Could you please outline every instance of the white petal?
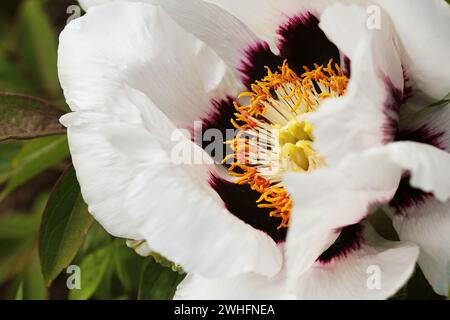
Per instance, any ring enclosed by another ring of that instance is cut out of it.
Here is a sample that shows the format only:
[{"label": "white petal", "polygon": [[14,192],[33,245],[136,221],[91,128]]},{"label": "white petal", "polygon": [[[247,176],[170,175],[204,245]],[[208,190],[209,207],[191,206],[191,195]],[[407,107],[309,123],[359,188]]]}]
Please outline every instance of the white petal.
[{"label": "white petal", "polygon": [[[223,60],[209,47],[179,26],[160,8],[149,4],[126,2],[115,2],[92,8],[82,17],[71,22],[61,34],[58,60],[59,76],[68,103],[73,110],[94,110],[109,113],[116,113],[115,107],[105,106],[104,101],[122,90],[125,85],[145,93],[177,126],[191,127],[194,120],[200,120],[211,108],[211,99],[224,97],[228,95],[236,95],[240,90],[234,76]],[[105,110],[100,110],[101,105]]]},{"label": "white petal", "polygon": [[105,122],[92,125],[76,125],[68,128],[68,137],[73,163],[75,167],[83,196],[89,206],[89,210],[108,232],[115,236],[136,239],[140,239],[137,229],[137,225],[123,209],[124,193],[138,168],[146,163],[146,157],[151,160],[154,147],[148,133],[142,128],[124,123],[109,123]]},{"label": "white petal", "polygon": [[447,201],[450,196],[450,154],[428,145],[411,142],[397,142],[381,147],[371,149],[359,155],[348,156],[337,166],[321,169],[305,174],[290,174],[286,176],[285,183],[294,201],[294,205],[286,244],[288,272],[291,275],[296,273],[301,274],[307,270],[320,255],[324,251],[337,239],[341,228],[361,221],[366,215],[370,214],[372,205],[389,202],[394,195],[404,171],[409,172],[411,176],[410,181],[411,185],[424,191],[431,192],[442,201]]},{"label": "white petal", "polygon": [[407,72],[417,89],[425,93],[429,96],[437,100],[442,99],[450,90],[450,61],[447,54],[450,50],[450,39],[448,36],[448,30],[450,30],[450,6],[443,0],[431,0],[427,1],[419,0],[400,0],[396,1],[386,0],[376,0],[389,14],[396,28],[402,48],[402,61],[405,63]]},{"label": "white petal", "polygon": [[[130,104],[122,108],[146,110],[140,124],[122,120],[118,117],[89,111],[78,111],[65,116],[62,120],[68,128],[69,141],[74,165],[76,169],[82,192],[91,213],[112,235],[147,241],[153,250],[182,265],[189,271],[194,271],[206,276],[233,275],[243,272],[253,272],[271,275],[277,273],[281,266],[281,252],[270,237],[246,224],[228,212],[220,198],[208,184],[212,168],[205,164],[174,164],[171,151],[176,143],[182,143],[201,155],[192,155],[193,159],[199,156],[206,158],[204,151],[182,135],[177,142],[170,140],[170,124],[166,116],[138,91],[130,89],[129,94],[133,98],[124,96],[115,100],[115,104]],[[144,105],[134,105],[138,102]]]},{"label": "white petal", "polygon": [[297,298],[302,299],[385,299],[396,293],[406,282],[412,274],[419,251],[418,247],[412,243],[406,242],[394,242],[383,239],[368,225],[365,225],[364,242],[359,249],[351,252],[335,261],[325,264],[317,263],[298,278],[297,285]]},{"label": "white petal", "polygon": [[286,244],[288,272],[290,276],[301,274],[311,267],[321,254],[338,238],[341,228],[361,221],[370,213],[373,205],[389,201],[395,192],[401,177],[401,172],[396,165],[383,160],[384,154],[372,154],[361,157],[350,157],[337,167],[321,169],[305,174],[293,173],[286,175],[284,183],[294,202]]},{"label": "white petal", "polygon": [[[403,75],[399,56],[395,47],[392,34],[387,27],[380,30],[369,30],[366,25],[366,11],[356,6],[349,6],[335,5],[325,10],[322,16],[320,25],[328,36],[351,60],[351,78],[345,95],[339,98],[325,100],[318,111],[310,114],[309,118],[314,124],[315,148],[327,158],[327,163],[331,165],[337,163],[346,155],[352,152],[359,152],[368,148],[380,145],[387,141],[392,140],[391,123],[397,121],[396,107],[397,99],[401,99],[403,87]],[[356,34],[356,38],[348,37],[348,34]]]},{"label": "white petal", "polygon": [[437,148],[426,144],[411,142],[396,142],[388,145],[384,148],[379,148],[380,152],[385,154],[385,161],[391,161],[400,168],[399,170],[407,171],[411,173],[411,177],[410,182],[413,187],[420,189],[426,192],[432,192],[440,201],[445,202],[450,198],[450,154]]},{"label": "white petal", "polygon": [[219,279],[207,279],[195,274],[188,274],[186,278],[179,284],[174,299],[179,300],[279,300],[294,299],[293,295],[287,291],[286,282],[286,273],[282,271],[274,277],[270,278],[254,274],[243,274],[230,279],[217,278]]},{"label": "white petal", "polygon": [[137,226],[125,210],[123,205],[125,193],[129,184],[136,175],[152,162],[160,161],[160,157],[164,157],[163,147],[169,150],[168,139],[175,128],[165,116],[149,101],[147,97],[138,91],[125,87],[121,94],[105,102],[108,106],[112,106],[117,110],[128,110],[128,113],[120,112],[109,114],[91,111],[79,111],[67,114],[62,117],[61,121],[68,129],[68,138],[72,159],[83,196],[89,206],[89,210],[108,232],[115,236],[136,239],[142,238],[137,231]]},{"label": "white petal", "polygon": [[398,214],[394,215],[393,220],[394,226],[401,240],[407,240],[412,241],[418,244],[420,248],[419,264],[425,276],[437,293],[447,297],[450,283],[450,201],[443,203],[433,198],[427,200],[422,204],[408,209],[402,214]]},{"label": "white petal", "polygon": [[418,112],[406,106],[402,110],[400,117],[399,140],[406,140],[409,138],[432,145],[448,152],[450,152],[450,104],[438,107],[432,107],[423,109]]},{"label": "white petal", "polygon": [[159,4],[178,24],[204,42],[219,55],[218,56],[237,72],[241,65],[241,61],[245,54],[245,50],[261,40],[241,21],[223,9],[215,5],[202,0],[150,0]]},{"label": "white petal", "polygon": [[113,0],[78,0],[78,1],[83,9],[86,10],[87,10],[91,7],[92,7],[106,3],[111,1]]},{"label": "white petal", "polygon": [[[182,1],[174,0],[122,0],[120,1],[138,2],[157,5],[164,9],[165,12],[185,30],[206,43],[212,49],[213,49],[224,62],[231,67],[238,77],[241,77],[240,69],[242,66],[242,60],[245,56],[245,50],[260,42],[260,39],[241,21],[223,9],[215,5],[202,0],[186,0]],[[105,0],[100,3],[103,3],[113,0]],[[91,6],[98,5],[94,2]]]},{"label": "white petal", "polygon": [[199,170],[198,165],[176,165],[169,163],[156,163],[135,178],[128,189],[125,205],[128,213],[137,223],[139,232],[154,250],[183,266],[186,271],[198,273],[207,277],[223,277],[236,275],[245,272],[253,272],[268,275],[272,275],[278,272],[281,266],[281,253],[274,242],[270,237],[246,224],[228,212],[218,196],[209,185],[206,179],[201,178],[203,174]]},{"label": "white petal", "polygon": [[289,18],[309,11],[318,16],[327,2],[327,1],[318,0],[313,3],[311,1],[281,0],[277,1],[267,0],[247,0],[243,1],[237,0],[205,0],[208,2],[214,3],[228,11],[242,21],[259,37],[269,44],[274,53],[278,53],[277,42],[279,36],[277,32],[280,26],[289,20]]}]

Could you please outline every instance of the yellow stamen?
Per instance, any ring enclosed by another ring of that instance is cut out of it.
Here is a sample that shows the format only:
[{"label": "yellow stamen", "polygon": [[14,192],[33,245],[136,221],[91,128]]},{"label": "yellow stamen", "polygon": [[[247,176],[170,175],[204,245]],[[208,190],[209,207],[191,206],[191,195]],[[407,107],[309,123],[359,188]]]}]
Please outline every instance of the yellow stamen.
[{"label": "yellow stamen", "polygon": [[281,219],[278,229],[288,227],[292,205],[292,201],[288,192],[282,184],[282,175],[288,171],[309,171],[324,165],[325,161],[312,147],[313,139],[313,128],[312,124],[301,119],[301,115],[316,110],[324,99],[344,95],[349,80],[343,73],[339,65],[330,60],[326,66],[318,65],[312,70],[304,66],[305,72],[299,77],[289,66],[285,60],[276,72],[267,67],[267,76],[251,85],[251,91],[240,93],[239,98],[250,98],[250,105],[239,105],[236,101],[233,106],[237,111],[231,121],[234,127],[241,130],[234,139],[224,142],[229,145],[233,153],[223,158],[223,163],[233,160],[228,170],[231,175],[237,178],[235,183],[249,185],[251,189],[262,194],[256,202],[259,208],[272,209],[268,215]]}]

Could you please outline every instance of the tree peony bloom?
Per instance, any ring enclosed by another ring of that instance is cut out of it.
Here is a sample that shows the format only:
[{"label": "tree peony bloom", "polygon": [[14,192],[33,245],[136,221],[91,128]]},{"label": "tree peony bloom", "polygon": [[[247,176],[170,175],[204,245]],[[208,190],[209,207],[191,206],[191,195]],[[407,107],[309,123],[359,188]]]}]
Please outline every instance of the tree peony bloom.
[{"label": "tree peony bloom", "polygon": [[[378,9],[380,29],[368,25],[367,5],[359,0],[350,6],[330,5],[331,1],[83,1],[88,14],[71,22],[60,36],[58,70],[64,93],[72,112],[60,120],[67,128],[72,157],[84,198],[92,214],[114,236],[127,238],[143,244],[136,249],[143,255],[153,250],[182,266],[188,274],[177,290],[176,299],[380,299],[392,296],[412,275],[419,252],[417,245],[409,241],[389,241],[381,238],[366,219],[378,204],[390,203],[397,210],[393,219],[402,239],[421,243],[420,263],[437,292],[444,292],[434,281],[442,281],[449,257],[434,255],[437,251],[448,253],[448,229],[445,223],[436,226],[441,243],[418,231],[426,214],[434,217],[428,226],[448,212],[440,201],[447,201],[450,192],[447,152],[418,142],[428,142],[430,135],[448,142],[444,109],[418,117],[405,106],[445,96],[447,73],[432,64],[438,61],[417,58],[422,53],[409,35],[408,11],[424,14],[415,23],[427,25],[426,18],[448,24],[448,9],[435,1],[423,10],[424,3],[400,1],[394,5],[380,0]],[[210,150],[211,133],[224,135],[237,129],[238,133],[219,142],[225,142],[227,154]],[[448,63],[442,50],[447,44],[429,39],[428,53],[443,56],[440,64]],[[174,149],[203,161],[174,161]],[[414,130],[428,125],[428,140],[420,140]],[[425,33],[438,38],[444,29]],[[410,184],[427,192],[405,190]]]},{"label": "tree peony bloom", "polygon": [[[367,80],[367,71],[363,73],[352,67],[352,78],[346,96],[324,102],[319,111],[307,118],[314,125],[316,138],[314,146],[327,160],[328,168],[305,177],[288,177],[289,183],[315,186],[302,194],[293,195],[301,212],[304,225],[291,233],[304,234],[305,220],[310,220],[313,225],[307,226],[311,235],[324,234],[324,226],[318,216],[338,219],[339,215],[365,211],[366,206],[374,202],[387,204],[400,240],[407,240],[418,244],[421,250],[418,262],[426,278],[438,294],[447,296],[450,283],[450,132],[450,106],[444,98],[450,91],[449,61],[444,56],[444,52],[450,48],[450,41],[441,30],[450,28],[450,11],[447,3],[435,1],[428,2],[424,1],[377,1],[389,13],[397,31],[396,44],[400,56],[400,60],[389,58],[389,81],[380,81],[378,90],[389,90],[392,96],[383,103],[376,103],[376,97],[365,93],[364,88],[357,86]],[[355,64],[358,59],[358,44],[349,42],[341,35],[358,30],[358,12],[352,12],[344,7],[337,6],[324,13],[322,26],[330,38],[337,43],[346,43],[341,48]],[[307,236],[300,236],[288,245],[288,251],[310,250],[308,243],[319,241]],[[291,260],[297,271],[301,273],[313,263],[303,255]],[[382,192],[394,189],[394,194],[384,200],[370,196],[369,192]],[[303,200],[317,198],[316,193],[321,195],[320,201],[328,206],[321,207]],[[410,21],[414,21],[416,32],[412,38]],[[360,198],[356,197],[355,190],[366,191]],[[344,230],[356,228],[353,220]],[[324,246],[333,241],[332,237],[324,242]],[[386,52],[379,52],[387,58]],[[345,203],[346,198],[352,205]],[[338,182],[340,186],[336,192]]]}]

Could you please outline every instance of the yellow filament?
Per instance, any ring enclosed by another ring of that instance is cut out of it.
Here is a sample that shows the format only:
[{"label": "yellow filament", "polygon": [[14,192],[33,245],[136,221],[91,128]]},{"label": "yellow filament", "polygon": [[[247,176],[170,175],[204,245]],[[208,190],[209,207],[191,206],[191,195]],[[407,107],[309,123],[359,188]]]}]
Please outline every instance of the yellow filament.
[{"label": "yellow filament", "polygon": [[[242,92],[238,98],[250,98],[250,105],[240,105],[234,101],[234,107],[237,111],[231,121],[234,127],[244,132],[251,130],[258,132],[264,132],[261,130],[278,130],[278,137],[279,161],[285,161],[290,163],[289,170],[300,171],[314,170],[323,161],[312,148],[313,136],[313,128],[310,123],[298,120],[298,116],[304,113],[315,111],[323,99],[344,95],[347,85],[348,79],[337,64],[330,60],[326,66],[316,64],[313,70],[303,66],[305,71],[300,77],[289,67],[286,61],[274,72],[267,67],[267,76],[251,85],[251,91]],[[231,175],[237,177],[236,184],[248,184],[251,189],[262,194],[256,202],[258,207],[271,209],[270,216],[282,219],[278,228],[288,227],[292,205],[292,200],[286,188],[280,183],[264,176],[259,168],[264,167],[271,168],[270,164],[262,165],[252,164],[249,158],[256,148],[252,139],[242,137],[239,133],[235,138],[226,142],[233,149],[233,154],[228,155],[223,159],[223,163],[234,160],[228,170]],[[283,115],[289,114],[289,120],[287,124],[281,125],[268,120],[267,108],[269,107],[276,111],[281,106],[288,109]],[[263,127],[272,129],[260,129]]]}]

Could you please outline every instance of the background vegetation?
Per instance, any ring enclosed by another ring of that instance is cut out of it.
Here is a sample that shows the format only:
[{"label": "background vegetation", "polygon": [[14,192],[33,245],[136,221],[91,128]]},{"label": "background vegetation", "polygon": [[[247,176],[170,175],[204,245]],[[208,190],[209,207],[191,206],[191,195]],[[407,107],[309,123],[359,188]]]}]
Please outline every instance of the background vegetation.
[{"label": "background vegetation", "polygon": [[[176,285],[184,276],[156,262],[153,257],[142,258],[125,245],[125,239],[115,239],[109,235],[90,216],[82,199],[71,161],[64,128],[58,123],[58,118],[68,110],[58,81],[56,64],[57,36],[64,27],[77,2],[72,0],[2,0],[0,4],[0,299],[167,299],[172,298]],[[81,266],[81,289],[68,290],[66,282],[70,275],[65,271],[68,265]]]}]

